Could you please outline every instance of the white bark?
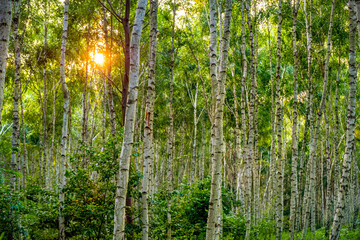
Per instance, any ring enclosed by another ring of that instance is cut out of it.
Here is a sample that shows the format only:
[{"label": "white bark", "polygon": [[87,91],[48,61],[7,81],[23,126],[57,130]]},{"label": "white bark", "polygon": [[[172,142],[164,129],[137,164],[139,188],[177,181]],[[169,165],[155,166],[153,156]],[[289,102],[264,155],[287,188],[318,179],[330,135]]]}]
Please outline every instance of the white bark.
[{"label": "white bark", "polygon": [[139,71],[140,51],[140,42],[144,18],[146,10],[147,0],[139,0],[137,6],[131,39],[130,48],[130,70],[129,93],[127,103],[127,109],[125,114],[124,135],[120,157],[120,169],[117,184],[116,196],[115,200],[114,225],[113,240],[121,240],[125,239],[125,215],[126,199],[128,184],[130,165],[130,159],[132,151],[134,133],[134,129],[136,117],[136,109],[138,94]]},{"label": "white bark", "polygon": [[222,166],[221,161],[225,159],[224,152],[223,125],[223,111],[225,96],[225,87],[228,53],[230,38],[230,27],[232,12],[232,0],[227,0],[226,3],[222,37],[220,49],[221,49],[220,56],[219,74],[217,77],[216,64],[216,5],[215,1],[210,1],[210,37],[210,74],[212,79],[216,79],[217,82],[216,91],[215,119],[213,124],[214,133],[213,154],[212,159],[213,165],[210,198],[206,235],[206,239],[220,239],[222,230],[221,186],[222,180]]},{"label": "white bark", "polygon": [[293,11],[292,13],[293,17],[292,34],[292,38],[294,61],[294,84],[293,82],[294,88],[293,108],[292,131],[292,150],[291,173],[291,189],[290,212],[290,217],[289,238],[290,240],[294,239],[295,228],[296,210],[296,204],[298,197],[297,173],[298,159],[298,144],[297,121],[297,106],[298,102],[297,98],[298,88],[298,62],[297,39],[296,33],[297,23],[297,16],[300,5],[300,0],[296,0],[296,4],[293,7]]},{"label": "white bark", "polygon": [[[309,134],[312,143],[313,131],[313,94],[312,71],[312,5],[313,1],[310,0],[310,12],[309,21],[308,18],[306,3],[308,1],[304,1],[305,20],[306,26],[307,50],[308,75],[309,87],[308,109],[309,113]],[[302,205],[303,205],[303,239],[305,239],[306,234],[308,226],[308,220],[311,213],[311,209],[310,198],[311,200],[310,191],[311,187],[310,174],[313,171],[312,168],[314,164],[309,160],[307,165],[306,174],[306,180],[304,192],[304,197]],[[310,151],[312,151],[312,145],[310,142]],[[304,139],[305,142],[305,136]],[[303,144],[304,147],[304,141]],[[306,128],[305,131],[306,133]]]},{"label": "white bark", "polygon": [[[349,0],[349,17],[350,21],[349,30],[349,94],[347,118],[346,146],[344,158],[341,178],[339,191],[337,197],[337,205],[335,214],[331,230],[330,240],[335,240],[339,239],[341,226],[342,222],[341,222],[344,217],[345,201],[346,201],[345,197],[349,188],[349,182],[351,174],[351,167],[353,159],[353,155],[355,143],[355,137],[356,115],[355,111],[356,107],[356,85],[357,77],[356,54],[356,24],[357,22],[355,0]],[[359,0],[357,0],[358,4]]]},{"label": "white bark", "polygon": [[246,87],[247,69],[247,65],[245,35],[245,15],[244,11],[246,2],[242,0],[242,7],[241,11],[242,17],[242,46],[241,50],[242,58],[243,70],[241,82],[241,107],[242,127],[243,155],[242,153],[243,160],[245,164],[245,169],[244,173],[245,177],[245,182],[244,186],[245,190],[245,201],[244,201],[246,220],[246,234],[245,239],[249,239],[250,235],[251,219],[251,189],[250,185],[251,183],[250,179],[251,173],[251,164],[248,157],[248,148],[246,130],[247,130],[246,117]]},{"label": "white bark", "polygon": [[[306,211],[305,219],[309,217],[309,212],[311,213],[310,222],[313,234],[315,230],[315,180],[316,170],[315,166],[316,160],[316,152],[318,139],[319,135],[322,116],[325,106],[328,89],[329,62],[331,47],[331,38],[333,25],[335,2],[334,0],[332,4],[332,8],[331,13],[327,39],[327,47],[325,63],[324,69],[323,84],[322,96],[320,104],[317,115],[317,119],[316,123],[315,130],[311,136],[310,146],[309,167],[311,168],[309,182],[309,196],[308,201],[310,201],[310,210]],[[303,234],[306,235],[307,230],[304,226],[304,230]]]},{"label": "white bark", "polygon": [[142,239],[147,240],[149,237],[149,226],[148,203],[148,198],[151,176],[152,167],[154,160],[153,137],[154,104],[155,100],[155,82],[156,58],[157,36],[157,18],[158,0],[152,0],[151,3],[150,15],[151,13],[150,22],[150,39],[149,62],[149,73],[147,87],[147,92],[145,110],[144,133],[144,162],[143,171],[142,194]]},{"label": "white bark", "polygon": [[197,105],[198,87],[198,83],[196,83],[196,87],[195,94],[193,102],[193,106],[194,110],[193,112],[194,124],[194,134],[193,139],[192,158],[192,173],[191,180],[192,178],[192,183],[194,183],[196,178],[196,171],[195,173],[196,167],[196,154],[197,136],[197,127],[198,123],[197,116]]},{"label": "white bark", "polygon": [[[16,172],[17,170],[18,172],[19,144],[19,91],[20,73],[21,69],[20,42],[19,30],[20,14],[20,10],[21,0],[16,0],[18,1],[14,1],[14,6],[15,10],[13,23],[14,25],[13,30],[14,28],[14,37],[15,59],[15,68],[14,89],[14,93],[13,100],[14,98],[13,120],[13,125],[12,140],[11,163],[11,170]],[[16,176],[13,172],[10,177],[10,185],[13,190],[15,190],[16,180]]]},{"label": "white bark", "polygon": [[62,129],[61,152],[61,158],[59,174],[60,176],[59,186],[60,190],[59,195],[59,240],[65,240],[65,219],[63,214],[64,208],[64,202],[65,198],[64,189],[66,182],[65,172],[67,163],[67,145],[68,135],[69,101],[69,91],[67,87],[65,75],[65,64],[66,46],[68,26],[68,22],[69,0],[64,0],[64,13],[63,26],[62,41],[61,50],[60,71],[60,75],[64,100],[63,124]]},{"label": "white bark", "polygon": [[44,14],[44,46],[43,44],[44,50],[44,55],[45,57],[43,75],[43,89],[44,93],[43,106],[43,161],[44,159],[43,166],[43,175],[45,179],[45,185],[47,189],[49,189],[50,167],[50,158],[48,158],[48,141],[47,134],[48,136],[47,129],[47,71],[46,73],[47,69],[46,67],[47,63],[47,53],[46,55],[47,47],[47,1],[45,0],[44,3],[45,7]]},{"label": "white bark", "polygon": [[[170,194],[173,189],[173,169],[174,163],[173,165],[174,159],[174,122],[173,99],[173,94],[174,74],[175,52],[174,46],[175,38],[175,28],[176,6],[176,0],[173,0],[172,4],[173,6],[172,32],[171,50],[170,75],[170,85],[169,108],[169,121],[168,144],[168,150],[167,148],[168,153],[166,175],[166,179],[167,189]],[[167,222],[168,226],[167,233],[167,239],[172,239],[171,226],[171,212],[170,214],[171,206],[171,198],[169,198],[167,204]]]},{"label": "white bark", "polygon": [[283,189],[281,188],[283,179],[282,169],[283,159],[283,155],[282,153],[283,149],[282,132],[282,116],[281,95],[280,97],[281,91],[281,43],[282,17],[282,0],[279,0],[278,19],[277,44],[277,54],[276,77],[276,121],[275,126],[276,124],[277,143],[276,162],[275,166],[276,172],[276,186],[274,186],[276,190],[275,201],[276,207],[276,239],[280,240],[282,236],[283,226],[283,203],[282,201]]},{"label": "white bark", "polygon": [[0,126],[2,125],[1,123],[3,106],[4,92],[5,83],[6,69],[7,56],[8,50],[10,30],[11,25],[12,5],[12,1],[10,0],[0,0],[0,55]]},{"label": "white bark", "polygon": [[22,132],[23,142],[23,147],[22,166],[22,175],[23,173],[22,180],[22,186],[25,190],[27,183],[28,166],[27,161],[28,163],[28,155],[26,145],[26,134],[24,120],[24,109],[22,95],[23,95],[23,91],[21,81],[20,82],[20,99],[21,117]]},{"label": "white bark", "polygon": [[54,79],[52,92],[53,96],[52,113],[52,134],[51,145],[49,155],[50,162],[49,179],[49,185],[50,189],[52,189],[53,181],[53,166],[55,161],[54,156],[55,142],[56,118],[56,92],[57,88],[55,84],[55,80]]}]

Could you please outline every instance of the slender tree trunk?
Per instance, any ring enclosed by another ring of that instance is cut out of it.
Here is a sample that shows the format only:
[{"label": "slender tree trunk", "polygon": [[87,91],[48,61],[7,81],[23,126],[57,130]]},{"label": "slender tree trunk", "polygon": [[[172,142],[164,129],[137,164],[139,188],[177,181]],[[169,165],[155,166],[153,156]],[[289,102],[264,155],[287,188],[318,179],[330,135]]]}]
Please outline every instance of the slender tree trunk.
[{"label": "slender tree trunk", "polygon": [[275,107],[274,90],[274,83],[272,71],[273,67],[272,62],[272,56],[271,37],[269,24],[268,22],[269,46],[269,50],[270,54],[269,59],[270,72],[271,90],[271,115],[272,135],[271,139],[270,156],[270,169],[269,184],[267,184],[271,187],[269,187],[268,199],[269,205],[273,205],[271,203],[273,200],[273,190],[275,186],[275,175],[276,177],[275,170],[276,157],[275,153],[276,133],[275,123],[276,121]]},{"label": "slender tree trunk", "polygon": [[148,196],[149,188],[151,177],[151,171],[154,160],[153,137],[153,122],[154,116],[155,88],[155,84],[156,58],[157,36],[157,18],[158,0],[151,0],[150,19],[150,38],[149,63],[149,73],[147,87],[147,92],[145,108],[144,140],[144,164],[143,171],[142,194],[142,239],[147,240],[149,237],[149,226],[148,203]]},{"label": "slender tree trunk", "polygon": [[[170,86],[169,109],[169,115],[170,121],[169,130],[168,149],[167,172],[167,176],[166,180],[167,180],[168,191],[172,191],[173,189],[173,171],[172,166],[173,168],[174,154],[174,124],[173,101],[173,92],[174,74],[175,52],[174,44],[175,38],[175,28],[176,6],[176,0],[174,0],[173,3],[173,11],[172,32],[171,55],[170,78]],[[170,212],[171,202],[169,199],[168,204],[168,223],[170,227],[169,226],[168,233],[168,239],[171,239],[171,217]]]},{"label": "slender tree trunk", "polygon": [[197,127],[198,123],[197,118],[197,105],[198,87],[198,83],[196,83],[196,87],[194,99],[193,104],[194,110],[193,114],[194,120],[194,135],[193,140],[192,157],[192,183],[194,183],[196,178],[195,173],[196,157],[196,153],[197,135]]},{"label": "slender tree trunk", "polygon": [[44,161],[43,166],[43,175],[45,179],[45,185],[48,190],[49,188],[49,184],[50,158],[46,155],[48,154],[48,150],[47,123],[47,65],[47,13],[47,0],[45,0],[44,3],[45,7],[44,12],[44,55],[45,57],[44,62],[43,77],[44,97],[43,102],[44,100],[43,107],[43,157]]},{"label": "slender tree trunk", "polygon": [[[167,189],[170,193],[173,189],[173,173],[174,149],[174,124],[173,101],[173,91],[174,75],[175,51],[174,47],[175,33],[175,27],[176,5],[176,0],[172,2],[173,6],[172,39],[171,46],[171,52],[170,75],[170,85],[169,108],[169,120],[170,122],[168,136],[168,149],[167,170],[167,174],[166,179],[167,185]],[[171,239],[171,215],[170,211],[171,207],[171,198],[169,197],[167,205],[168,210],[167,217],[168,228],[167,231],[167,239]]]},{"label": "slender tree trunk", "polygon": [[276,186],[274,186],[276,190],[275,200],[276,208],[276,239],[281,239],[282,235],[283,227],[283,203],[282,201],[283,189],[281,188],[283,179],[282,170],[282,164],[283,160],[282,151],[283,146],[282,135],[282,119],[281,94],[281,43],[282,17],[282,0],[279,0],[278,21],[277,44],[277,54],[276,77],[276,121],[275,126],[276,124],[277,143],[276,164],[275,168],[276,170]]},{"label": "slender tree trunk", "polygon": [[54,79],[53,83],[53,87],[52,92],[53,96],[52,113],[52,134],[51,145],[49,155],[50,163],[50,167],[49,174],[50,178],[49,185],[50,189],[52,189],[53,179],[53,167],[55,160],[53,156],[54,155],[55,143],[55,139],[56,121],[56,93],[57,89],[56,84]]},{"label": "slender tree trunk", "polygon": [[222,227],[221,189],[222,181],[222,166],[221,162],[225,159],[224,152],[223,125],[223,109],[225,97],[225,86],[227,65],[230,36],[230,27],[232,12],[232,0],[226,0],[225,12],[222,37],[221,42],[220,51],[219,72],[217,77],[216,62],[216,1],[210,1],[210,74],[213,81],[217,81],[215,94],[216,92],[215,116],[213,124],[214,134],[213,153],[212,160],[213,164],[209,208],[207,224],[206,239],[221,239]]},{"label": "slender tree trunk", "polygon": [[258,106],[257,83],[257,78],[258,56],[258,38],[257,31],[258,33],[257,24],[257,14],[256,1],[254,1],[254,22],[253,26],[254,36],[254,91],[254,97],[253,95],[254,101],[254,149],[253,156],[254,162],[253,160],[254,168],[253,174],[254,186],[253,184],[254,194],[253,208],[254,216],[254,223],[255,225],[259,222],[261,212],[260,201],[260,190],[261,180],[260,173],[261,167],[260,169],[261,162],[259,157],[258,134]]},{"label": "slender tree trunk", "polygon": [[59,206],[59,240],[65,240],[65,227],[64,208],[64,204],[65,196],[64,189],[66,181],[65,173],[67,161],[67,149],[68,131],[69,109],[69,91],[67,87],[65,75],[65,64],[66,46],[68,27],[68,22],[69,0],[64,0],[64,12],[63,27],[62,40],[61,51],[60,70],[60,74],[63,94],[64,96],[64,102],[63,123],[62,130],[61,153],[61,158],[59,175],[60,179]]},{"label": "slender tree trunk", "polygon": [[102,74],[104,90],[103,95],[103,100],[102,125],[103,129],[102,130],[103,145],[103,149],[106,142],[106,111],[107,113],[106,105],[107,101],[109,104],[109,100],[107,98],[108,89],[109,77],[109,65],[108,54],[109,56],[108,49],[108,36],[107,27],[106,10],[104,6],[103,9],[103,28],[105,44],[105,59],[104,64],[102,67],[101,76]]},{"label": "slender tree trunk", "polygon": [[246,109],[246,89],[247,67],[246,49],[245,36],[245,8],[246,0],[242,0],[242,7],[241,11],[242,17],[242,47],[241,51],[242,57],[243,70],[241,82],[241,106],[242,128],[242,132],[243,152],[242,156],[245,164],[245,182],[246,180],[245,187],[245,204],[246,226],[246,234],[245,239],[249,239],[250,235],[251,219],[251,185],[250,179],[251,173],[251,167],[248,156],[248,146],[247,139]]},{"label": "slender tree trunk", "polygon": [[215,196],[217,194],[215,191],[216,187],[215,178],[215,173],[217,170],[217,168],[221,168],[221,163],[219,164],[220,166],[215,166],[214,157],[214,114],[216,101],[217,81],[217,42],[216,44],[217,36],[217,8],[215,0],[209,0],[210,10],[210,44],[209,48],[210,54],[210,73],[212,88],[212,116],[211,137],[212,135],[211,144],[211,152],[212,158],[211,163],[211,172],[212,178],[210,198],[208,214],[206,235],[206,239],[214,239],[215,237],[216,220],[217,208],[217,200]]},{"label": "slender tree trunk", "polygon": [[[333,206],[335,207],[337,204],[336,194],[338,193],[339,181],[340,170],[339,155],[339,115],[338,111],[339,95],[339,85],[341,64],[340,61],[340,54],[339,57],[339,63],[336,80],[336,94],[334,110],[335,125],[334,132],[334,150],[333,148],[334,153],[334,157],[332,165],[334,166],[334,181],[333,200],[334,198]],[[335,211],[334,210],[336,209],[331,209],[333,210],[331,215],[334,215]]]},{"label": "slender tree trunk", "polygon": [[115,137],[116,131],[115,112],[113,99],[112,78],[111,72],[112,66],[112,52],[111,54],[112,48],[112,21],[111,24],[110,38],[110,42],[109,44],[108,29],[108,22],[106,16],[106,12],[104,8],[104,17],[103,15],[104,21],[103,28],[104,34],[106,51],[105,64],[105,71],[107,82],[108,104],[108,106],[110,114],[110,128],[112,137]]},{"label": "slender tree trunk", "polygon": [[233,69],[233,75],[232,73],[233,81],[233,85],[234,105],[235,125],[235,167],[236,187],[236,192],[237,200],[240,200],[240,194],[242,190],[240,185],[242,181],[240,171],[241,173],[241,158],[242,158],[241,153],[241,149],[240,128],[239,123],[238,104],[237,93],[236,88],[235,73],[235,69]]},{"label": "slender tree trunk", "polygon": [[[330,114],[325,109],[324,114],[324,115],[326,126],[326,148],[325,146],[326,152],[326,160],[324,164],[325,164],[326,168],[326,186],[325,205],[324,220],[326,232],[325,233],[326,237],[328,236],[328,232],[330,227],[330,209],[332,200],[331,195],[331,163],[330,142],[330,128],[329,124],[328,115],[330,116]],[[328,106],[329,104],[329,110],[331,105],[331,104],[329,100]],[[329,95],[329,99],[330,101],[330,97]]]},{"label": "slender tree trunk", "polygon": [[199,174],[200,180],[203,180],[205,176],[205,156],[206,152],[205,154],[206,137],[205,126],[205,122],[203,122],[202,135],[202,150],[201,161]]},{"label": "slender tree trunk", "polygon": [[[15,67],[14,90],[14,95],[13,124],[12,140],[11,163],[11,170],[15,172],[18,171],[19,146],[19,89],[21,66],[21,57],[20,53],[21,49],[20,42],[19,30],[20,14],[20,7],[22,1],[18,0],[14,2],[14,8],[15,8],[13,24],[14,34],[15,61]],[[16,176],[13,172],[10,177],[10,185],[13,190],[15,190],[16,182]]]},{"label": "slender tree trunk", "polygon": [[293,72],[294,81],[293,85],[294,85],[293,111],[292,128],[292,150],[291,173],[291,189],[290,212],[290,217],[289,238],[292,240],[294,239],[295,228],[296,210],[296,203],[299,196],[298,193],[297,175],[298,159],[298,143],[297,122],[298,118],[297,113],[297,106],[298,102],[297,98],[298,90],[298,62],[297,39],[296,31],[297,25],[297,16],[300,5],[300,0],[296,0],[296,4],[293,6],[293,10],[292,14],[293,16],[292,35],[292,39],[294,60],[294,74]]},{"label": "slender tree trunk", "polygon": [[6,66],[8,49],[10,32],[12,12],[12,0],[0,0],[0,7],[1,5],[0,12],[0,57],[0,126],[2,125],[1,123],[3,106],[4,92],[6,72]]},{"label": "slender tree trunk", "polygon": [[131,0],[125,0],[125,12],[124,17],[122,20],[122,25],[123,25],[125,45],[123,45],[123,47],[125,62],[124,75],[122,81],[122,123],[124,126],[125,122],[126,113],[127,105],[127,100],[129,93],[129,81],[130,77],[131,59],[131,37],[130,39],[131,34],[130,21]]},{"label": "slender tree trunk", "polygon": [[114,225],[113,240],[121,240],[125,239],[125,211],[127,190],[128,186],[131,151],[132,151],[136,113],[136,109],[138,93],[139,72],[140,50],[140,42],[144,18],[146,10],[147,0],[139,0],[138,2],[132,34],[130,47],[131,51],[130,73],[129,92],[127,103],[127,109],[125,114],[124,135],[120,157],[120,169],[118,178],[115,202]]},{"label": "slender tree trunk", "polygon": [[28,165],[27,163],[28,161],[28,157],[26,145],[26,133],[24,115],[23,98],[22,98],[24,91],[24,89],[22,89],[22,84],[20,80],[20,99],[21,117],[22,132],[23,142],[23,152],[22,171],[22,177],[23,177],[22,181],[22,185],[23,189],[25,189],[27,184]]},{"label": "slender tree trunk", "polygon": [[[328,89],[329,62],[331,47],[331,39],[333,23],[334,16],[335,0],[333,0],[331,14],[330,18],[330,22],[327,39],[327,49],[324,69],[323,84],[323,92],[320,104],[317,115],[317,119],[316,123],[315,130],[311,136],[310,147],[310,152],[309,165],[311,169],[310,173],[309,184],[309,193],[310,209],[304,214],[308,215],[309,210],[311,214],[310,219],[310,223],[313,234],[315,231],[315,180],[316,170],[315,166],[316,162],[316,152],[318,139],[319,135],[322,116],[325,106]],[[303,237],[305,237],[307,229],[304,228]],[[309,217],[305,216],[305,220]]]},{"label": "slender tree trunk", "polygon": [[[107,90],[106,77],[106,73],[101,73],[103,82],[103,88],[102,105],[102,138],[103,146],[105,145],[106,139],[106,106]],[[103,150],[103,147],[102,148]]]},{"label": "slender tree trunk", "polygon": [[[335,214],[331,230],[330,240],[335,240],[339,239],[341,226],[342,222],[341,222],[344,217],[345,201],[346,201],[345,197],[349,188],[349,181],[351,169],[353,158],[353,154],[355,142],[355,136],[356,116],[355,112],[356,106],[356,83],[357,77],[356,54],[356,24],[357,22],[355,0],[349,0],[349,19],[350,23],[349,28],[349,95],[348,106],[346,147],[345,151],[339,190],[337,198],[337,205]],[[359,0],[356,0],[356,3],[360,5]]]},{"label": "slender tree trunk", "polygon": [[[87,98],[87,94],[88,76],[88,60],[86,60],[85,67],[85,76],[83,92],[82,99],[82,131],[81,135],[82,145],[83,143],[86,147],[88,140],[88,110],[89,106]],[[85,168],[87,164],[86,152],[84,150],[83,154],[84,154],[82,162],[82,167]],[[87,47],[87,52],[88,50],[88,45]]]},{"label": "slender tree trunk", "polygon": [[[306,26],[307,50],[308,75],[309,89],[308,107],[309,117],[309,131],[310,141],[312,143],[313,131],[313,94],[312,71],[312,12],[313,2],[314,1],[310,0],[310,15],[308,20],[307,8],[306,3],[308,1],[304,1],[305,20]],[[311,212],[310,193],[311,186],[310,175],[312,171],[313,164],[309,160],[307,165],[306,172],[306,179],[304,188],[303,211],[303,239],[305,239],[308,227],[308,220]],[[305,142],[305,137],[302,145],[304,146]],[[312,144],[310,143],[310,148],[312,148]]]}]

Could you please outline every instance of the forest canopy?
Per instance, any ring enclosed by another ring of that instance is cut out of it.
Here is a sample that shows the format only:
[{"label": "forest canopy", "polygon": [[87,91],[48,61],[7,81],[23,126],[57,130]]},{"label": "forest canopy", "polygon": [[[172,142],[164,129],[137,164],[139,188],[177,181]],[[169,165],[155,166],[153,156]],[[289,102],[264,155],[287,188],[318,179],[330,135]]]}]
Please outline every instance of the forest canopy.
[{"label": "forest canopy", "polygon": [[235,239],[331,239],[360,239],[360,135],[357,117],[359,111],[358,70],[360,63],[360,0],[132,0],[0,0],[0,239],[111,239],[115,240],[132,239]]}]

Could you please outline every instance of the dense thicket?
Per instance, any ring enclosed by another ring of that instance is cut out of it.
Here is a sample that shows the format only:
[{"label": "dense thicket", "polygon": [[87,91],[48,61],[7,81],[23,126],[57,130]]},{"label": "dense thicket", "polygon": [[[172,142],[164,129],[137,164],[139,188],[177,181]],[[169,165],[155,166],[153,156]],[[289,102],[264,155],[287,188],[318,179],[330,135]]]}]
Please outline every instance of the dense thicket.
[{"label": "dense thicket", "polygon": [[360,239],[360,178],[359,129],[356,118],[359,106],[358,77],[360,38],[360,0],[207,0],[141,0],[137,1],[85,0],[0,0],[0,239],[220,239]]}]

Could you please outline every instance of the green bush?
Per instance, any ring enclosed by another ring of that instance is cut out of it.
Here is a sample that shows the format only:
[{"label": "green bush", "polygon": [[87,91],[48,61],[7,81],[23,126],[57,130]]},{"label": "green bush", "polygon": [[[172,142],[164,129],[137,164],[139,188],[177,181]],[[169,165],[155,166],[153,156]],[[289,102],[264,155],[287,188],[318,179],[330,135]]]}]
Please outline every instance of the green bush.
[{"label": "green bush", "polygon": [[[153,239],[166,239],[167,234],[167,230],[169,227],[167,220],[168,207],[167,206],[168,199],[171,199],[171,207],[170,211],[172,220],[171,225],[173,239],[205,239],[208,211],[210,195],[211,181],[208,177],[192,185],[186,183],[182,184],[170,194],[167,190],[161,188],[150,201],[151,203],[151,213],[150,232]],[[231,206],[236,204],[234,197],[227,189],[222,188],[223,221],[224,229],[223,231],[224,237],[231,237],[227,239],[234,239],[230,236],[239,236],[244,235],[245,227],[245,221],[243,217],[231,213]]]}]

